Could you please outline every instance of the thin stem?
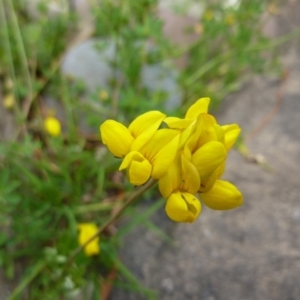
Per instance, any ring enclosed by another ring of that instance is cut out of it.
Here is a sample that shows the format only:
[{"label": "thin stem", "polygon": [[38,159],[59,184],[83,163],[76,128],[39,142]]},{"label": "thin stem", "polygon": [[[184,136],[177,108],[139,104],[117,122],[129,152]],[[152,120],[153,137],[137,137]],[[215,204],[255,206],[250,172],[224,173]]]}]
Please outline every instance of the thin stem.
[{"label": "thin stem", "polygon": [[[16,100],[17,98],[17,93],[15,89],[15,84],[16,86],[17,81],[12,54],[11,44],[10,42],[8,26],[8,21],[5,12],[5,7],[3,1],[4,0],[1,0],[0,3],[1,7],[0,8],[0,25],[3,26],[4,38],[4,45],[6,53],[8,57],[8,61],[10,76],[11,76],[14,83],[14,94]],[[19,120],[22,120],[22,115],[21,111],[19,107],[19,103],[16,102],[17,105],[14,106],[15,111]]]},{"label": "thin stem", "polygon": [[10,0],[8,3],[11,14],[12,20],[11,24],[13,27],[14,33],[16,40],[17,45],[20,59],[22,63],[23,70],[25,74],[25,77],[27,82],[27,86],[29,90],[29,96],[31,99],[33,91],[31,76],[28,63],[27,57],[23,40],[20,30],[20,28],[14,7],[12,1]]},{"label": "thin stem", "polygon": [[[111,210],[114,206],[116,204],[110,203],[91,203],[93,204],[88,204],[80,206],[77,207],[74,212],[76,214],[81,214],[91,212],[102,211]],[[117,203],[119,203],[118,201]]]},{"label": "thin stem", "polygon": [[[24,119],[26,119],[30,110],[30,108],[32,104],[46,87],[50,81],[58,71],[66,55],[70,50],[72,48],[81,42],[89,38],[94,33],[94,29],[92,25],[91,24],[87,24],[87,26],[80,31],[70,42],[67,46],[63,53],[56,58],[55,57],[50,65],[49,75],[44,79],[42,86],[35,90],[35,92],[30,96],[32,97],[26,98],[26,103],[24,103],[23,107]],[[19,129],[14,138],[14,140],[16,140],[22,131]]]},{"label": "thin stem", "polygon": [[89,239],[82,245],[77,247],[70,255],[66,264],[66,268],[70,265],[76,256],[91,242],[96,238],[116,220],[124,211],[127,207],[131,204],[141,195],[156,184],[156,181],[151,179],[150,181],[149,181],[144,185],[134,191],[127,196],[123,205],[115,214],[111,216],[111,218],[106,221],[103,225],[99,227],[98,231]]},{"label": "thin stem", "polygon": [[44,268],[45,266],[45,262],[38,262],[32,269],[30,273],[26,276],[23,279],[14,290],[11,294],[7,300],[12,300],[17,299],[17,298],[20,294],[34,279]]},{"label": "thin stem", "polygon": [[[205,74],[213,68],[222,62],[230,58],[235,56],[238,52],[234,50],[233,51],[229,50],[228,52],[223,53],[218,56],[215,57],[208,61],[200,68],[191,75],[185,80],[185,86],[189,86],[193,84],[198,80]],[[249,48],[244,49],[244,52],[262,51],[265,50],[278,47],[279,46],[300,35],[300,28],[298,28],[283,36],[269,42],[268,43],[260,44],[248,47]],[[196,45],[192,43],[191,48],[195,46]]]}]

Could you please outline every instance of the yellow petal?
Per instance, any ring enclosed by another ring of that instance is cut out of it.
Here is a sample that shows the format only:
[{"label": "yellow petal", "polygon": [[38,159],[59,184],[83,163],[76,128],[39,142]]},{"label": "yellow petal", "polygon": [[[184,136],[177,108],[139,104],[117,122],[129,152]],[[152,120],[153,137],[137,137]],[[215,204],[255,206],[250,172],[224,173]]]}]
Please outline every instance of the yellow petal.
[{"label": "yellow petal", "polygon": [[[83,245],[93,236],[98,232],[98,228],[95,224],[91,223],[80,223],[78,226],[79,232],[78,241],[79,245]],[[94,239],[89,243],[85,246],[84,251],[87,256],[91,256],[99,253],[100,252],[99,241],[99,237],[97,237]]]},{"label": "yellow petal", "polygon": [[179,141],[178,150],[180,151],[185,148],[186,143],[191,136],[194,132],[196,128],[196,123],[192,123],[186,128],[181,131]]},{"label": "yellow petal", "polygon": [[201,193],[200,196],[203,201],[205,205],[212,209],[219,210],[227,210],[235,208],[243,204],[243,198],[241,193],[234,185],[227,181],[217,180],[211,190],[205,193]]},{"label": "yellow petal", "polygon": [[100,131],[102,139],[103,144],[107,145],[108,149],[112,152],[114,156],[119,157],[124,157],[130,150],[130,148],[134,140],[133,136],[131,134],[127,128],[122,124],[113,120],[106,120],[100,127]]},{"label": "yellow petal", "polygon": [[153,167],[151,178],[158,179],[165,175],[168,169],[171,165],[175,158],[177,152],[179,140],[180,132],[176,130],[166,129],[159,129],[155,134],[149,142],[145,145],[141,151],[148,160],[149,160]]},{"label": "yellow petal", "polygon": [[133,159],[140,161],[146,160],[145,159],[145,158],[140,152],[136,151],[132,151],[128,153],[123,160],[119,168],[119,170],[122,170],[127,168],[130,164]]},{"label": "yellow petal", "polygon": [[151,174],[152,168],[151,164],[146,160],[145,160],[141,162],[133,160],[128,169],[126,174],[129,182],[137,186],[141,185],[145,183],[149,180]]},{"label": "yellow petal", "polygon": [[184,193],[176,192],[171,194],[167,201],[165,209],[168,216],[168,217],[174,221],[179,222],[190,222],[190,223],[196,220],[199,215],[201,211],[201,204],[199,200],[193,195],[188,193]]},{"label": "yellow petal", "polygon": [[203,181],[207,180],[212,173],[225,161],[227,154],[226,150],[223,144],[219,142],[213,141],[205,144],[196,151],[192,156],[192,162],[195,166],[199,174],[202,182]]},{"label": "yellow petal", "polygon": [[136,151],[132,151],[125,157],[119,169],[120,170],[127,168],[125,169],[127,169],[126,173],[128,181],[131,183],[135,185],[141,185],[145,183],[149,180],[151,174],[152,168],[152,166],[146,158],[140,153]]},{"label": "yellow petal", "polygon": [[223,127],[218,124],[214,124],[214,128],[215,132],[216,140],[217,141],[224,143],[225,141],[225,133]]},{"label": "yellow petal", "polygon": [[169,128],[181,130],[186,128],[194,122],[194,120],[192,119],[182,119],[175,117],[168,117],[164,119],[164,123],[166,123],[167,124]]},{"label": "yellow petal", "polygon": [[167,198],[171,195],[170,194],[179,189],[182,179],[181,163],[180,158],[180,154],[177,154],[176,158],[175,159],[164,176],[159,179],[159,190],[163,197]]},{"label": "yellow petal", "polygon": [[225,147],[228,152],[234,144],[236,140],[240,133],[241,129],[238,125],[239,124],[232,124],[230,125],[226,125],[222,126],[224,130],[225,134]]},{"label": "yellow petal", "polygon": [[9,94],[4,96],[3,102],[3,106],[7,109],[12,109],[15,104],[15,98],[13,93],[11,93]]},{"label": "yellow petal", "polygon": [[200,177],[196,168],[185,156],[181,155],[182,171],[182,180],[181,184],[180,189],[181,190],[185,191],[191,194],[195,194],[199,189],[201,180],[200,181]]},{"label": "yellow petal", "polygon": [[159,111],[150,111],[148,112],[143,114],[138,117],[130,124],[128,128],[131,134],[135,139],[131,146],[131,150],[139,150],[147,141],[151,139],[154,134],[159,127],[166,115],[162,113]]},{"label": "yellow petal", "polygon": [[187,192],[193,194],[194,194],[199,190],[200,184],[200,178],[197,170],[194,165],[183,156],[182,153],[177,153],[175,160],[173,162],[169,168],[167,172],[163,177],[159,179],[159,188],[162,195],[167,199],[170,195],[172,193],[179,190],[183,192]]},{"label": "yellow petal", "polygon": [[200,187],[199,192],[203,192],[203,193],[207,192],[212,188],[216,181],[217,180],[222,176],[225,170],[226,163],[226,159],[211,175],[207,180],[201,182],[201,186]]},{"label": "yellow petal", "polygon": [[44,121],[44,127],[48,134],[49,134],[56,137],[57,135],[58,137],[61,133],[61,125],[59,121],[59,120],[53,117],[47,117]]},{"label": "yellow petal", "polygon": [[193,130],[188,138],[185,143],[184,150],[183,152],[185,157],[190,160],[191,159],[191,155],[197,150],[198,142],[203,131],[204,127],[204,115],[202,114],[200,115],[199,115],[194,126]]},{"label": "yellow petal", "polygon": [[[215,119],[212,115],[206,114],[202,114],[203,121],[202,130],[201,134],[197,141],[197,144],[196,149],[200,148],[200,147],[208,142],[213,141],[220,141],[221,138],[222,143],[224,138],[224,133],[221,127],[217,124]],[[223,133],[223,138],[222,136]]]},{"label": "yellow petal", "polygon": [[221,135],[220,130],[224,130],[221,127],[221,129],[216,126],[218,126],[214,117],[208,114],[203,113],[199,115],[196,121],[195,128],[189,138],[187,139],[186,144],[184,148],[184,155],[190,160],[191,156],[195,151],[206,143],[212,141],[219,141],[219,136]]},{"label": "yellow petal", "polygon": [[205,98],[201,98],[194,104],[189,108],[185,116],[186,119],[195,119],[202,113],[207,113],[209,104],[210,102],[210,98],[206,97]]}]

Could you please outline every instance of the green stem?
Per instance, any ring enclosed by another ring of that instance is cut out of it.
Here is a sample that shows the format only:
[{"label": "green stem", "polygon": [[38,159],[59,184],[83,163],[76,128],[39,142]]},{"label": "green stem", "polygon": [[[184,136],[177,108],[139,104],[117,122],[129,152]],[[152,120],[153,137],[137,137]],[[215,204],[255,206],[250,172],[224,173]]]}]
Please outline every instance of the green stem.
[{"label": "green stem", "polygon": [[30,283],[42,270],[45,266],[45,262],[40,262],[36,264],[31,271],[20,283],[14,290],[7,300],[12,300],[16,299],[19,295]]},{"label": "green stem", "polygon": [[68,259],[65,268],[69,268],[68,267],[73,261],[76,256],[91,242],[96,238],[106,229],[112,224],[114,223],[117,218],[121,216],[125,209],[130,205],[141,195],[156,184],[156,181],[151,179],[150,181],[149,181],[144,185],[135,190],[126,197],[123,205],[115,214],[111,216],[111,218],[106,221],[103,225],[99,227],[98,231],[89,239],[82,245],[77,247],[71,254]]},{"label": "green stem", "polygon": [[[25,77],[27,82],[27,86],[29,90],[29,96],[31,99],[33,93],[31,77],[30,71],[29,69],[27,57],[22,37],[18,21],[15,10],[13,4],[11,0],[9,0],[8,3],[11,14],[12,20],[11,24],[13,27],[14,33],[16,40],[17,45],[20,58],[25,75]],[[25,115],[27,115],[27,112],[25,112]]]},{"label": "green stem", "polygon": [[[5,11],[5,7],[3,1],[4,0],[0,0],[0,21],[1,21],[0,25],[3,26],[4,38],[4,44],[6,53],[8,57],[8,61],[10,74],[14,83],[14,95],[16,100],[17,98],[17,94],[15,90],[15,86],[17,82],[17,80],[14,65],[12,54],[11,44],[10,42],[8,26],[8,21],[6,17]],[[23,120],[21,111],[19,107],[19,103],[17,103],[14,107],[16,113],[18,118],[18,120]]]},{"label": "green stem", "polygon": [[[185,80],[185,86],[190,86],[203,76],[203,75],[216,66],[220,63],[236,55],[237,55],[237,51],[228,51],[228,52],[221,54],[218,56],[213,58],[205,63],[205,64],[189,77]],[[244,52],[260,51],[269,49],[277,47],[294,38],[300,35],[300,28],[297,28],[297,29],[284,36],[278,38],[268,43],[251,46],[245,49]]]},{"label": "green stem", "polygon": [[83,205],[76,207],[75,211],[75,214],[81,214],[91,212],[100,211],[104,211],[112,209],[115,205],[117,203],[113,202],[115,203],[95,203]]}]

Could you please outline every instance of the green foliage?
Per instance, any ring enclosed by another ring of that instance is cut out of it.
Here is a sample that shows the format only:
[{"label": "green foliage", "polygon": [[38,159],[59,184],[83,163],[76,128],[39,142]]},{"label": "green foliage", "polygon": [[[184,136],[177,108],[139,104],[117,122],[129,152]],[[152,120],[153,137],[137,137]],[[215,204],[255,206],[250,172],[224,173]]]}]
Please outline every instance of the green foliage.
[{"label": "green foliage", "polygon": [[[269,48],[276,45],[264,37],[261,30],[261,18],[269,1],[242,0],[237,7],[225,7],[223,1],[203,1],[204,12],[195,28],[187,28],[198,36],[191,45],[173,45],[163,32],[163,21],[156,16],[157,0],[103,0],[92,7],[95,27],[94,36],[100,40],[98,47],[100,53],[112,41],[116,48],[114,58],[108,62],[114,71],[107,91],[99,86],[99,94],[95,93],[80,101],[87,93],[84,83],[66,77],[59,72],[60,58],[68,49],[77,26],[77,17],[70,9],[65,12],[50,15],[45,1],[41,1],[35,18],[28,11],[26,1],[0,0],[0,80],[3,96],[14,95],[13,112],[17,121],[18,135],[9,142],[1,142],[0,150],[0,264],[9,278],[15,278],[19,263],[23,266],[22,280],[9,299],[22,299],[22,295],[26,295],[27,299],[65,299],[91,286],[94,293],[81,299],[101,299],[99,292],[109,273],[115,268],[118,274],[114,285],[137,292],[151,299],[158,299],[154,292],[143,287],[118,258],[118,250],[122,239],[136,226],[145,226],[167,242],[172,243],[171,239],[149,220],[150,215],[165,204],[160,200],[138,215],[135,207],[127,208],[129,221],[114,234],[107,229],[100,238],[101,253],[96,257],[88,257],[82,252],[70,259],[78,244],[78,224],[82,222],[92,222],[100,226],[109,220],[122,203],[122,195],[131,189],[122,175],[116,172],[119,162],[107,154],[98,136],[98,127],[103,120],[113,116],[121,121],[130,122],[134,116],[151,109],[164,109],[170,92],[163,86],[145,87],[142,81],[142,74],[146,67],[155,67],[163,70],[158,82],[173,74],[179,74],[177,84],[180,101],[179,107],[172,107],[173,111],[184,109],[199,97],[210,96],[215,106],[229,93],[238,89],[242,83],[245,74],[261,73],[271,69],[276,65],[274,59],[264,59],[270,56]],[[43,120],[48,113],[53,114],[43,100],[45,94],[55,98],[63,115],[62,119],[63,133],[57,137],[48,136],[43,127]],[[175,68],[172,60],[186,53],[189,61],[180,71]],[[82,128],[82,118],[92,131],[89,135]]]},{"label": "green foliage", "polygon": [[235,7],[227,7],[225,2],[221,6],[219,2],[208,1],[205,7],[205,11],[199,23],[201,32],[201,37],[194,43],[190,49],[190,59],[188,65],[182,74],[181,81],[185,90],[185,100],[189,105],[200,94],[208,95],[213,99],[213,104],[217,105],[229,93],[237,90],[242,84],[246,74],[257,73],[274,70],[278,67],[276,60],[271,59],[269,49],[267,49],[270,42],[262,33],[263,22],[261,15],[266,11],[269,1],[249,0],[239,1],[239,5]]}]

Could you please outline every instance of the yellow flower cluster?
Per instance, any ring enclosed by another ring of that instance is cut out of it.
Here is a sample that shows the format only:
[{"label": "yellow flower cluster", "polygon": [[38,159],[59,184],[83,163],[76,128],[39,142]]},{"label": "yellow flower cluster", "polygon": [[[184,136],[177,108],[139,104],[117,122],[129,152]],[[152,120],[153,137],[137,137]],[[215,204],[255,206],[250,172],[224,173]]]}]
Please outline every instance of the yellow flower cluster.
[{"label": "yellow flower cluster", "polygon": [[[116,157],[123,158],[119,170],[126,169],[127,180],[135,185],[142,185],[152,178],[159,181],[159,189],[162,195],[167,199],[166,212],[171,219],[178,222],[194,222],[201,212],[201,201],[210,208],[220,210],[231,209],[241,205],[243,201],[241,192],[232,184],[219,179],[223,173],[228,152],[235,142],[240,132],[240,128],[237,124],[219,125],[214,117],[207,113],[210,100],[209,98],[201,98],[188,109],[184,119],[169,117],[158,111],[151,111],[139,116],[127,127],[113,120],[107,120],[100,126],[100,130],[103,142]],[[162,121],[168,128],[161,128]]]}]

